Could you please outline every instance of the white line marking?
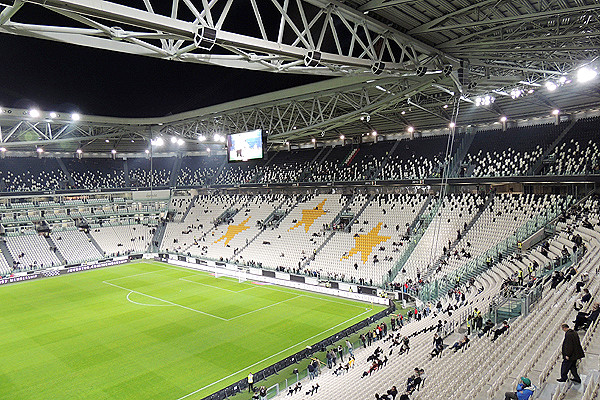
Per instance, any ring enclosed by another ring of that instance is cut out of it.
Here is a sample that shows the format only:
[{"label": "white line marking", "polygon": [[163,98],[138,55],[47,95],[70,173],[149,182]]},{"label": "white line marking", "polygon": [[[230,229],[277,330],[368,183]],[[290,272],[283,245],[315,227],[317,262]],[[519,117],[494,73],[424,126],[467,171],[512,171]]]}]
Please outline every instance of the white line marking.
[{"label": "white line marking", "polygon": [[161,270],[157,270],[153,271],[142,273],[126,276],[114,278],[105,281],[108,282],[113,281],[115,280],[127,278],[143,275],[150,274],[158,272],[164,272]]},{"label": "white line marking", "polygon": [[127,288],[120,286],[103,280],[103,283],[119,288],[125,290],[145,296],[157,300],[182,308],[198,313],[219,319],[223,321],[227,321],[227,319],[217,316],[198,310],[178,304],[173,302],[156,297],[140,292]]},{"label": "white line marking", "polygon": [[131,291],[127,296],[127,300],[134,304],[144,306],[153,306],[162,307],[166,307],[173,306],[170,304],[151,304],[141,303],[131,300],[129,296],[133,293],[135,292]]},{"label": "white line marking", "polygon": [[[354,304],[350,304],[326,298],[314,296],[305,294],[304,297],[307,297],[316,299],[335,303],[359,308],[363,309],[363,306],[359,306]],[[281,290],[274,287],[270,285],[259,285],[259,287],[263,287],[270,290],[291,294],[291,292],[285,290]],[[293,289],[296,290],[301,291],[301,289]],[[361,301],[359,300],[350,300],[353,301]]]},{"label": "white line marking", "polygon": [[244,368],[214,382],[177,399],[178,400],[182,400],[212,386],[241,372],[249,369],[257,365],[291,349],[315,338],[342,325],[367,313],[372,310],[367,310],[351,318],[325,330],[291,346],[276,353]]},{"label": "white line marking", "polygon": [[273,304],[269,305],[250,311],[236,316],[229,319],[227,320],[229,321],[252,313],[266,309],[291,300],[301,297],[303,297],[303,295],[298,295],[291,298],[286,299]]},{"label": "white line marking", "polygon": [[[238,291],[224,288],[207,284],[190,280],[183,278],[179,278],[179,280],[180,280],[196,284],[206,286],[217,289],[223,290],[234,293],[239,293],[248,290],[252,289],[255,287],[251,287],[244,289]],[[198,276],[196,275],[195,275],[193,276]]]}]

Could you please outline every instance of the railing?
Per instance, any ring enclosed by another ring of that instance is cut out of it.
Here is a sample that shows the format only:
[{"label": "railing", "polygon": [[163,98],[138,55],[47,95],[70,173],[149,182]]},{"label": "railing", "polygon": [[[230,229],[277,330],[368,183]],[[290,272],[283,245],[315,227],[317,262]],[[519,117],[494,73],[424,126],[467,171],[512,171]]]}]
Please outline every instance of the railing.
[{"label": "railing", "polygon": [[517,249],[518,243],[523,241],[537,231],[548,224],[558,216],[562,210],[557,207],[552,211],[547,211],[529,220],[511,235],[501,242],[492,247],[468,263],[464,264],[456,270],[448,274],[442,278],[426,284],[421,287],[417,295],[422,301],[432,301],[445,294],[451,289],[457,285],[466,282],[471,278],[482,273],[492,265]]}]

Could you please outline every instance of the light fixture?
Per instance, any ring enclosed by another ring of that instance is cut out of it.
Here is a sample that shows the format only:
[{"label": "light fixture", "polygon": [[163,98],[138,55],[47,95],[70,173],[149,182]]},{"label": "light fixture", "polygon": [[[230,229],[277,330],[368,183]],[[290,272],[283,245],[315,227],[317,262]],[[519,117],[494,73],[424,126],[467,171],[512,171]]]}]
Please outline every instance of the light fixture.
[{"label": "light fixture", "polygon": [[507,117],[505,116],[501,116],[500,121],[504,123],[505,122],[507,121]]},{"label": "light fixture", "polygon": [[163,141],[162,137],[158,137],[155,139],[151,140],[151,144],[156,146],[159,147],[163,145],[164,145],[164,139]]},{"label": "light fixture", "polygon": [[109,139],[105,139],[105,142],[108,143],[111,141]]},{"label": "light fixture", "polygon": [[55,119],[53,118],[57,118],[58,114],[55,112],[50,112],[49,116],[51,117],[49,118]]},{"label": "light fixture", "polygon": [[555,91],[557,89],[557,85],[553,82],[549,81],[547,81],[545,85],[547,90],[551,92]]},{"label": "light fixture", "polygon": [[378,131],[374,130],[371,132],[372,136],[377,136],[377,132]]},{"label": "light fixture", "polygon": [[511,98],[515,99],[520,97],[523,93],[523,91],[519,88],[513,88],[510,93]]},{"label": "light fixture", "polygon": [[408,125],[407,130],[409,133],[413,133],[414,132],[414,128],[413,126],[409,126]]},{"label": "light fixture", "polygon": [[554,109],[552,112],[553,115],[558,115],[560,114],[560,110],[558,109]]},{"label": "light fixture", "polygon": [[597,74],[598,73],[594,70],[588,67],[581,67],[577,72],[577,78],[578,82],[583,83],[588,82],[596,78]]},{"label": "light fixture", "polygon": [[78,113],[72,113],[71,115],[71,119],[74,121],[79,121],[80,119],[80,114]]},{"label": "light fixture", "polygon": [[172,136],[170,140],[172,144],[178,143],[177,142],[178,139],[174,136]]},{"label": "light fixture", "polygon": [[36,150],[37,152],[41,154],[41,153],[45,152],[44,151],[42,147],[38,147]]},{"label": "light fixture", "polygon": [[475,100],[475,105],[478,106],[489,106],[489,105],[494,103],[495,101],[495,97],[490,95],[486,95],[482,97],[477,97]]},{"label": "light fixture", "polygon": [[401,110],[401,115],[405,115],[406,113],[407,112],[403,110],[402,112]]},{"label": "light fixture", "polygon": [[185,142],[184,140],[180,138],[180,139],[177,140],[177,144],[180,146],[182,146]]},{"label": "light fixture", "polygon": [[216,134],[214,134],[213,139],[216,141],[220,141],[220,135]]},{"label": "light fixture", "polygon": [[0,152],[5,152],[8,150],[4,147],[0,147]]},{"label": "light fixture", "polygon": [[146,149],[145,152],[147,154],[151,153],[150,152],[149,149]]},{"label": "light fixture", "polygon": [[445,109],[449,108],[448,107],[448,104],[444,104],[443,107]]},{"label": "light fixture", "polygon": [[206,150],[209,154],[211,150],[212,149],[208,148]]},{"label": "light fixture", "polygon": [[567,81],[567,80],[566,76],[560,76],[558,82],[560,83],[558,84],[564,85]]},{"label": "light fixture", "polygon": [[345,137],[343,134],[338,137],[342,140],[346,139],[345,138]]},{"label": "light fixture", "polygon": [[455,122],[451,121],[449,124],[449,128],[451,129],[455,128],[456,125]]},{"label": "light fixture", "polygon": [[116,149],[112,149],[111,152],[113,155],[117,153]]},{"label": "light fixture", "polygon": [[79,148],[76,150],[77,154],[82,154],[83,153],[82,149]]},{"label": "light fixture", "polygon": [[40,111],[36,109],[30,109],[29,111],[29,115],[34,118],[38,118],[40,115]]},{"label": "light fixture", "polygon": [[314,139],[313,137],[311,140],[312,143],[315,143],[316,141],[315,137]]},{"label": "light fixture", "polygon": [[201,142],[206,140],[206,137],[204,135],[200,135],[198,138],[199,141]]}]

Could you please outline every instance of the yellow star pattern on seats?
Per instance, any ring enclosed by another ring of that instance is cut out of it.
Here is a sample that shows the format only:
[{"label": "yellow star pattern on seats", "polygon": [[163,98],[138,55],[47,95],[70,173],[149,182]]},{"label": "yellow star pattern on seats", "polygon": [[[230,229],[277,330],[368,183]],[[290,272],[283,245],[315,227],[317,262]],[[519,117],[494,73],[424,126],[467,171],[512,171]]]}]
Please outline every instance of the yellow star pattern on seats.
[{"label": "yellow star pattern on seats", "polygon": [[213,243],[216,243],[224,239],[225,239],[224,246],[228,245],[231,240],[238,234],[245,230],[249,229],[250,227],[245,225],[246,224],[250,218],[250,216],[243,221],[243,222],[238,225],[229,225],[227,229],[227,232],[220,238],[216,241]]},{"label": "yellow star pattern on seats", "polygon": [[321,216],[326,214],[326,211],[323,210],[323,207],[327,199],[325,199],[314,208],[302,210],[302,219],[296,223],[293,227],[292,227],[287,231],[290,231],[304,224],[305,232],[307,232],[315,221]]},{"label": "yellow star pattern on seats", "polygon": [[347,256],[343,256],[340,260],[344,259],[348,259],[359,252],[361,252],[361,258],[364,264],[367,260],[373,249],[377,245],[390,239],[392,237],[386,236],[379,236],[378,234],[382,226],[382,222],[379,222],[377,226],[372,229],[368,234],[360,235],[354,238],[355,240],[355,245],[350,251]]}]

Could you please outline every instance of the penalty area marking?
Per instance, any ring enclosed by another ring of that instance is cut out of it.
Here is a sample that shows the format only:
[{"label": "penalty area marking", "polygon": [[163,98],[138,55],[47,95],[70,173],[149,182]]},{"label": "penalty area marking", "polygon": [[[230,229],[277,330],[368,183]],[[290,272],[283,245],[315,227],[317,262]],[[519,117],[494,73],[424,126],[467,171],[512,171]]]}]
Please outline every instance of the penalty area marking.
[{"label": "penalty area marking", "polygon": [[[205,286],[230,292],[233,293],[238,293],[246,291],[252,289],[254,289],[254,287],[249,287],[245,289],[239,290],[233,290],[207,284],[190,280],[183,278],[179,278],[179,280],[185,281],[187,282]],[[197,275],[191,275],[194,276],[199,276]]]},{"label": "penalty area marking", "polygon": [[281,354],[302,344],[328,332],[338,327],[363,315],[371,311],[372,310],[367,310],[338,324],[323,331],[282,350],[263,359],[252,364],[216,381],[179,398],[176,400],[182,400],[187,398],[218,383],[255,366]]}]

